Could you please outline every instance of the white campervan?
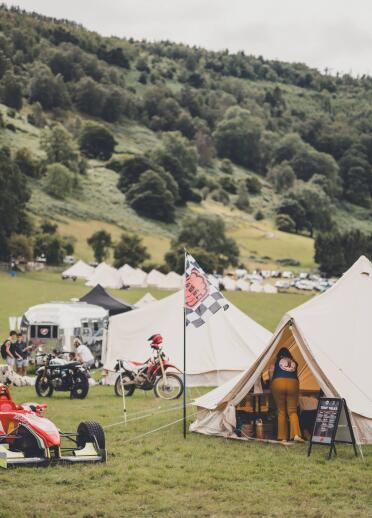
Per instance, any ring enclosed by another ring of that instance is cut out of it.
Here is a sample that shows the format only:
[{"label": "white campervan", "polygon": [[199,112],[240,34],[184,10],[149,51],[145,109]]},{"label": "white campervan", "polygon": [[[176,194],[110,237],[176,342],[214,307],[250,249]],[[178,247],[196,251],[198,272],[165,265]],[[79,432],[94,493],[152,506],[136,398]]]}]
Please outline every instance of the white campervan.
[{"label": "white campervan", "polygon": [[102,346],[106,344],[108,321],[108,311],[99,306],[77,301],[69,302],[55,302],[37,305],[29,308],[22,317],[21,328],[27,335],[28,340],[40,346],[43,352],[48,352],[55,348],[67,352],[71,351],[74,338],[78,337],[91,348],[97,362],[100,361]]}]

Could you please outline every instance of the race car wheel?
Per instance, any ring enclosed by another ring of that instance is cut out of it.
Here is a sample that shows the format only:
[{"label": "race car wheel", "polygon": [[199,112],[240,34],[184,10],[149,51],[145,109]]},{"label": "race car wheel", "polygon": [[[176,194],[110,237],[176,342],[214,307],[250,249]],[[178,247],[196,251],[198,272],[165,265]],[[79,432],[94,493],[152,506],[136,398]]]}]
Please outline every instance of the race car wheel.
[{"label": "race car wheel", "polygon": [[35,390],[39,397],[51,397],[53,393],[54,389],[50,378],[42,373],[40,373],[37,377],[35,383]]},{"label": "race car wheel", "polygon": [[[125,397],[129,397],[130,396],[134,393],[135,389],[135,385],[131,382],[131,378],[127,375],[122,375],[124,376],[119,375],[116,380],[114,388],[116,396],[121,397],[122,397],[123,393],[122,392],[122,384],[124,388],[124,393]],[[122,378],[122,383],[121,380],[121,376]]]},{"label": "race car wheel", "polygon": [[94,421],[86,421],[80,423],[77,430],[77,444],[79,448],[84,448],[87,442],[96,442],[100,449],[105,449],[105,436],[104,431],[101,425]]},{"label": "race car wheel", "polygon": [[89,389],[89,380],[87,376],[83,373],[77,373],[74,377],[74,387],[71,391],[71,397],[77,399],[83,399],[87,396]]}]

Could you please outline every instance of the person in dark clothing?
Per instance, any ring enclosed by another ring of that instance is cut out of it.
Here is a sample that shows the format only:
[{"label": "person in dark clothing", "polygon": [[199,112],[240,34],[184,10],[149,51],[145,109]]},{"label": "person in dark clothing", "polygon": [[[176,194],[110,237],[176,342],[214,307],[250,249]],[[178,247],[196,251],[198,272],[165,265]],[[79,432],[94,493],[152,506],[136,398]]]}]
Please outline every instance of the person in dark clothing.
[{"label": "person in dark clothing", "polygon": [[4,342],[6,355],[6,361],[9,367],[15,368],[14,367],[16,359],[20,359],[21,358],[19,354],[17,352],[17,332],[15,331],[11,331],[9,335],[9,338]]},{"label": "person in dark clothing", "polygon": [[25,376],[27,372],[27,368],[29,363],[29,355],[31,346],[27,346],[27,344],[22,333],[18,333],[17,338],[16,351],[20,358],[16,360],[16,369],[18,374]]},{"label": "person in dark clothing", "polygon": [[287,419],[286,414],[288,413],[290,424],[290,439],[299,442],[303,442],[301,435],[297,411],[297,407],[299,402],[299,383],[297,371],[298,365],[287,348],[281,348],[277,355],[277,357],[271,373],[271,388],[273,396],[278,412],[278,440],[283,441],[287,441]]}]

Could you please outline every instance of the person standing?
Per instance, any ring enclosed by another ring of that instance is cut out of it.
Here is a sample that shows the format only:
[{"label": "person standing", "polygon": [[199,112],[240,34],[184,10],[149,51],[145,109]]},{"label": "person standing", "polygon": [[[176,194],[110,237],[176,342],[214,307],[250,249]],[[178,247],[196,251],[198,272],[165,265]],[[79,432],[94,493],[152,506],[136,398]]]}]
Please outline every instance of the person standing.
[{"label": "person standing", "polygon": [[2,346],[2,350],[4,350],[6,362],[10,368],[11,367],[13,370],[15,363],[16,359],[21,359],[20,355],[17,352],[17,332],[15,331],[11,331],[9,335],[9,337],[4,343]]},{"label": "person standing", "polygon": [[32,346],[28,346],[24,338],[22,333],[18,333],[17,336],[16,352],[20,357],[20,359],[16,359],[16,367],[17,373],[24,377],[27,373],[27,369],[29,362],[29,352]]},{"label": "person standing", "polygon": [[277,355],[276,360],[271,372],[271,389],[278,413],[278,430],[277,439],[280,441],[287,441],[287,413],[288,413],[290,424],[290,439],[299,442],[303,442],[301,435],[297,410],[299,399],[299,383],[297,371],[298,365],[287,348],[281,348]]}]

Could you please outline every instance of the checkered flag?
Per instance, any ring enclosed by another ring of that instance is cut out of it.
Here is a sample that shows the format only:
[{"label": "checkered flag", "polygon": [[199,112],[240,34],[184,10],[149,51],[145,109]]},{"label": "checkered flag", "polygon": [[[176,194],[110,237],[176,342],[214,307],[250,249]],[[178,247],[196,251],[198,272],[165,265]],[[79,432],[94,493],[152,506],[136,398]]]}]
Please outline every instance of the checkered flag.
[{"label": "checkered flag", "polygon": [[186,253],[185,264],[185,298],[186,326],[192,324],[197,328],[203,325],[208,319],[211,316],[218,312],[221,308],[226,311],[229,306],[228,302],[218,289],[209,282],[208,277],[196,261],[190,254]]}]

